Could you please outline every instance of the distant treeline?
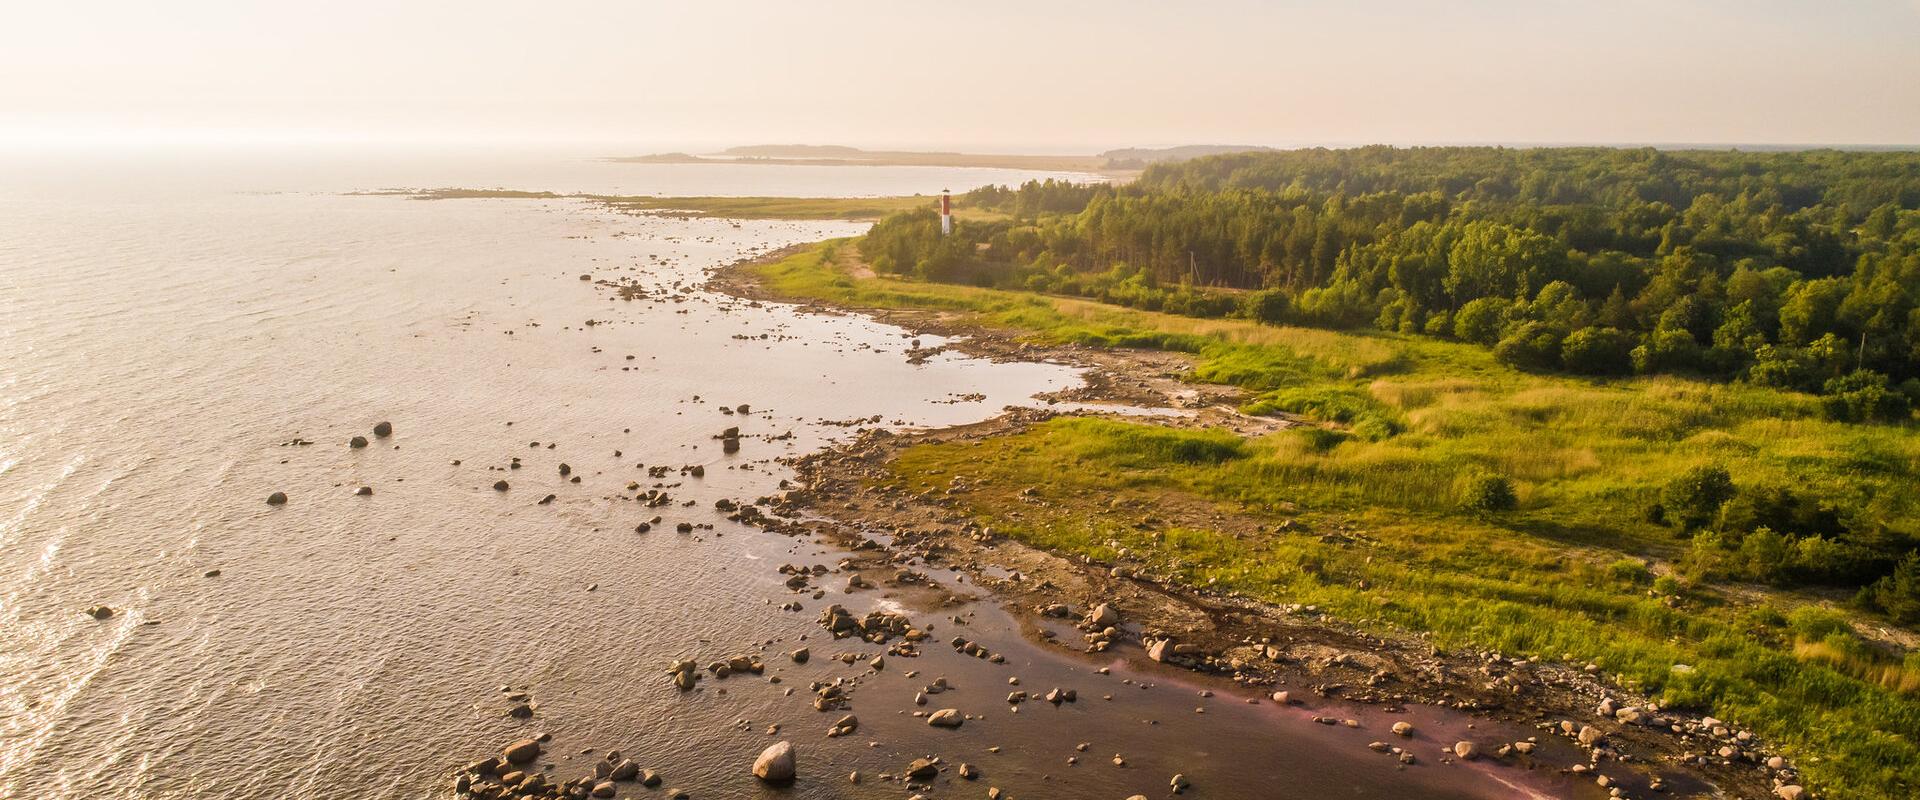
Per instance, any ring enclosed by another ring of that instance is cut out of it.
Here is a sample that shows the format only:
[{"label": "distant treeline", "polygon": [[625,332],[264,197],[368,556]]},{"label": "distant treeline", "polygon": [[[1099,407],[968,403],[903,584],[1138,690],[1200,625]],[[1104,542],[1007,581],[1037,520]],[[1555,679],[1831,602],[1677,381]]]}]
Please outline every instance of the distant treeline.
[{"label": "distant treeline", "polygon": [[1199,316],[1243,315],[1269,322],[1344,328],[1367,326],[1481,343],[1518,368],[1596,374],[1689,373],[1826,393],[1837,418],[1907,420],[1920,379],[1920,152],[1782,152],[1370,147],[1231,154],[1150,166],[1137,182],[1121,187],[1044,182],[974,190],[960,202],[1009,214],[1004,222],[965,221],[944,241],[931,210],[897,214],[878,223],[861,247],[877,269],[935,280],[1083,295],[1132,306]]}]

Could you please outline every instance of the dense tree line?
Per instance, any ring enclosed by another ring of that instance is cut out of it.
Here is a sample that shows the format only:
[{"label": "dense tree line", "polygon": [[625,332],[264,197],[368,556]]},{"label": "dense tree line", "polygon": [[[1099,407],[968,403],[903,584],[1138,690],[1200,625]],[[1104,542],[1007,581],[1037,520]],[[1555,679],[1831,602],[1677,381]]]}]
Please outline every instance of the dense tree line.
[{"label": "dense tree line", "polygon": [[1005,222],[964,222],[945,240],[931,211],[897,215],[878,223],[861,247],[877,269],[932,279],[1087,295],[1118,303],[1201,316],[1242,314],[1266,321],[1333,327],[1370,327],[1478,342],[1518,368],[1597,374],[1691,373],[1824,393],[1831,413],[1842,419],[1905,421],[1920,384],[1920,152],[1783,152],[1371,147],[1236,154],[1151,166],[1136,183],[1119,188],[1051,182],[975,190],[960,202],[1009,213]]}]

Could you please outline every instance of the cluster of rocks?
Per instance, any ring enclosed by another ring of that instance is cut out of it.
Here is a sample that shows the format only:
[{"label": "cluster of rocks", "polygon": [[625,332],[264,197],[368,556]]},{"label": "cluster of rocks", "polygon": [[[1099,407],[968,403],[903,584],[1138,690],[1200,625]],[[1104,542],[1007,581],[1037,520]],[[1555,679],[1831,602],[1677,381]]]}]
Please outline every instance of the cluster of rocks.
[{"label": "cluster of rocks", "polygon": [[1005,662],[1005,656],[993,652],[980,643],[961,636],[955,636],[950,640],[950,644],[956,652],[998,664]]},{"label": "cluster of rocks", "polygon": [[529,719],[534,715],[535,705],[531,693],[525,688],[516,689],[510,686],[503,685],[499,688],[503,698],[508,705],[506,715],[518,719]]},{"label": "cluster of rocks", "polygon": [[752,525],[762,525],[767,522],[760,507],[765,503],[755,504],[742,504],[728,498],[723,498],[715,502],[715,509],[726,514],[726,520],[733,522]]},{"label": "cluster of rocks", "polygon": [[877,644],[885,644],[897,636],[911,643],[924,640],[928,634],[914,626],[909,618],[900,614],[876,610],[857,618],[843,606],[835,603],[823,611],[818,622],[836,638],[856,637]]},{"label": "cluster of rocks", "polygon": [[[591,774],[556,783],[533,763],[543,754],[543,744],[547,736],[535,739],[525,739],[507,745],[498,756],[486,758],[465,766],[454,778],[454,790],[459,796],[484,800],[506,800],[510,798],[569,798],[573,800],[615,797],[619,783],[630,782],[649,788],[660,787],[663,778],[653,770],[642,768],[615,750],[594,764]],[[678,790],[667,790],[665,797],[683,800],[688,794]]]}]

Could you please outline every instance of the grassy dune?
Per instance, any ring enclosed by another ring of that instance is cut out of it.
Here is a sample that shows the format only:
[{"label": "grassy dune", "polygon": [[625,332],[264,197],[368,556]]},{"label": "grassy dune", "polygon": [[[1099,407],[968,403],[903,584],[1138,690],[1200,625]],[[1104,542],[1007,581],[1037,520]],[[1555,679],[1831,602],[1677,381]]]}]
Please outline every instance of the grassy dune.
[{"label": "grassy dune", "polygon": [[[1643,516],[1664,485],[1695,465],[1723,465],[1740,486],[1777,485],[1874,509],[1910,534],[1920,521],[1912,488],[1920,474],[1920,434],[1913,427],[1859,426],[1826,420],[1812,396],[1668,377],[1595,381],[1523,373],[1501,366],[1483,348],[1387,334],[1334,332],[1172,316],[1078,300],[858,275],[842,242],[759,268],[772,291],[844,305],[945,310],[986,326],[1018,329],[1037,341],[1174,349],[1197,355],[1196,380],[1233,384],[1257,392],[1249,410],[1287,410],[1323,424],[1254,439],[1107,420],[1061,419],[1009,437],[919,447],[894,464],[896,479],[915,489],[941,489],[958,476],[977,488],[960,498],[970,515],[1012,536],[1063,552],[1143,563],[1190,581],[1276,602],[1314,603],[1356,622],[1431,635],[1436,644],[1598,664],[1621,683],[1675,705],[1730,719],[1784,745],[1816,787],[1835,797],[1906,798],[1920,790],[1920,660],[1884,622],[1850,613],[1836,596],[1693,580],[1683,568],[1686,541]],[[1516,510],[1486,515],[1464,512],[1462,502],[1477,476],[1508,476],[1519,495]],[[1143,520],[1170,496],[1188,496],[1220,517]],[[1039,510],[1016,495],[1030,485],[1053,503]]]}]

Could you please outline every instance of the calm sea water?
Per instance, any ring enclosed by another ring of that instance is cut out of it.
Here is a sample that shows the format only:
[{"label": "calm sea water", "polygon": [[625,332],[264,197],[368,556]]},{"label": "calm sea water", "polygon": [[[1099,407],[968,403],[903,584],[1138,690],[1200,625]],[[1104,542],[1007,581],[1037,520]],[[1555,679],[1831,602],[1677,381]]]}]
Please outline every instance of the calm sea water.
[{"label": "calm sea water", "polygon": [[[827,718],[765,681],[732,680],[682,695],[661,671],[668,660],[792,649],[805,634],[827,652],[812,618],[827,601],[869,607],[872,593],[809,602],[806,613],[781,612],[780,562],[837,560],[839,553],[724,522],[712,502],[768,494],[786,473],[772,461],[851,435],[838,421],[874,415],[907,427],[968,423],[1078,380],[1068,367],[944,358],[908,365],[902,331],[866,320],[748,306],[693,288],[708,268],[786,244],[859,232],[857,225],[622,217],[573,201],[425,201],[337,193],[390,187],[479,186],[616,193],[840,195],[927,193],[1038,176],[996,170],[613,164],[579,157],[330,153],[14,159],[0,163],[0,797],[446,797],[449,770],[516,738],[552,731],[557,778],[585,772],[584,748],[620,749],[698,796],[898,797],[898,784],[846,782],[850,770],[876,775],[927,753],[980,764],[986,779],[935,793],[971,797],[996,784],[1021,797],[1160,796],[1174,771],[1194,778],[1197,797],[1460,797],[1516,795],[1512,776],[1453,767],[1398,772],[1361,746],[1379,732],[1328,732],[1276,707],[1198,698],[1173,675],[1148,692],[1091,672],[1097,665],[1026,645],[996,607],[979,605],[972,634],[1010,657],[996,666],[929,647],[917,681],[890,670],[858,693],[859,736],[826,740]],[[913,691],[935,674],[961,687],[948,702],[991,717],[956,732],[931,731],[907,715]],[[772,724],[801,745],[803,781],[788,790],[763,789],[745,771]],[[1116,700],[1004,713],[1007,675]],[[640,279],[672,299],[623,303],[579,275]],[[805,668],[769,659],[790,685],[865,672],[819,658]],[[655,509],[619,497],[627,483],[664,484],[675,502]],[[502,685],[529,690],[538,710],[531,721],[507,717]],[[649,478],[645,466],[704,464],[706,478]],[[749,438],[738,454],[723,454],[712,435],[737,424]],[[396,432],[358,451],[346,443],[384,419]],[[679,521],[716,526],[689,536],[672,531]],[[81,613],[95,604],[118,610],[102,622]],[[1542,778],[1530,790],[1575,793]]]}]

